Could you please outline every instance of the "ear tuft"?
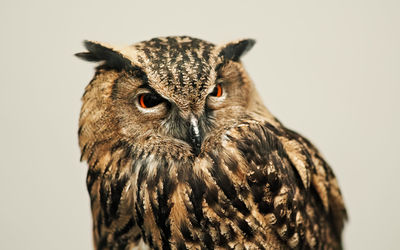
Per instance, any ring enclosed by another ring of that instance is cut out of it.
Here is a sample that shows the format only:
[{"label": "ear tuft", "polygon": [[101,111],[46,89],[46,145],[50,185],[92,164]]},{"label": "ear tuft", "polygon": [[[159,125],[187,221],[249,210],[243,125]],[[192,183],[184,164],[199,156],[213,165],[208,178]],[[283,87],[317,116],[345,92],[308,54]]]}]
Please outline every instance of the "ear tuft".
[{"label": "ear tuft", "polygon": [[236,41],[225,44],[222,48],[218,56],[222,56],[225,60],[228,60],[239,61],[240,57],[247,53],[254,45],[256,40],[252,39],[244,39],[242,40]]},{"label": "ear tuft", "polygon": [[84,60],[94,62],[104,61],[104,65],[108,66],[115,69],[120,70],[124,69],[127,70],[132,67],[131,61],[123,56],[121,53],[108,46],[101,44],[97,42],[85,40],[84,45],[88,52],[75,53],[75,56]]}]

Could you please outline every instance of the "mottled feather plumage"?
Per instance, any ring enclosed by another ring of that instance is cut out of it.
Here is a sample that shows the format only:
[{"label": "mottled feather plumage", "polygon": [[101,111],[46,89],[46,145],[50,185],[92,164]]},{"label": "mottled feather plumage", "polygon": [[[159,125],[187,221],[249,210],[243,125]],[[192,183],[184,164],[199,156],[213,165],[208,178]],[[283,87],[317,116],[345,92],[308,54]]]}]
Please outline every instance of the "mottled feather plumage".
[{"label": "mottled feather plumage", "polygon": [[[346,212],[338,185],[331,169],[311,143],[300,135],[284,127],[263,105],[251,81],[240,62],[240,57],[253,46],[254,40],[240,40],[219,46],[190,37],[157,38],[128,46],[115,46],[87,41],[85,45],[89,52],[76,54],[85,60],[102,62],[97,68],[95,76],[86,88],[80,117],[79,140],[83,160],[88,161],[87,187],[91,198],[94,244],[97,249],[129,249],[139,244],[141,239],[147,247],[155,249],[340,249],[342,228],[346,219]],[[141,92],[159,94],[165,101],[150,112],[139,107],[136,99]],[[223,86],[224,96],[220,98],[209,97],[216,84]],[[201,145],[196,152],[193,142],[193,125],[198,129],[196,137],[201,139]]]}]

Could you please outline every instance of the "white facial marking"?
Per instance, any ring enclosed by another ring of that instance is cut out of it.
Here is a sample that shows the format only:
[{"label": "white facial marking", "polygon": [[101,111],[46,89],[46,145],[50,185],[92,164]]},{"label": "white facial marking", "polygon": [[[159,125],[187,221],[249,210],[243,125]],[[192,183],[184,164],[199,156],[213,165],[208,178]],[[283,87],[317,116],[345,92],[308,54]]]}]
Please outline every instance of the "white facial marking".
[{"label": "white facial marking", "polygon": [[190,121],[192,126],[193,126],[193,130],[196,136],[200,136],[199,135],[198,120],[193,116],[192,116]]}]

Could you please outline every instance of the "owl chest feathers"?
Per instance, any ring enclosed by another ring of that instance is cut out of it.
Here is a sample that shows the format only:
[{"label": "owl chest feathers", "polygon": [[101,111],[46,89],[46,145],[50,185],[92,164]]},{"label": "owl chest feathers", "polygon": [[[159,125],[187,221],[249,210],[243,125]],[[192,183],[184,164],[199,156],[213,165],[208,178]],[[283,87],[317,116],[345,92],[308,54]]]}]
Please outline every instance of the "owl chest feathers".
[{"label": "owl chest feathers", "polygon": [[[135,222],[130,230],[138,230],[145,243],[152,248],[184,247],[188,249],[205,248],[233,248],[243,246],[248,249],[255,249],[288,246],[294,248],[301,246],[317,247],[320,240],[327,241],[336,234],[330,227],[328,219],[329,209],[317,209],[313,206],[322,203],[327,196],[326,190],[319,190],[313,195],[308,194],[311,183],[312,156],[291,149],[289,144],[282,143],[282,138],[293,143],[293,139],[268,125],[261,125],[256,122],[247,122],[234,127],[204,142],[204,150],[198,157],[194,157],[189,148],[175,148],[166,144],[169,153],[163,153],[162,146],[139,152],[127,143],[115,144],[104,171],[109,181],[102,180],[99,189],[101,210],[104,217],[118,221],[120,217],[131,217]],[[305,146],[298,141],[298,147],[306,150]],[[115,228],[124,227],[125,220],[121,225],[115,224]],[[100,217],[99,225],[105,219]],[[321,226],[315,228],[316,223]]]}]

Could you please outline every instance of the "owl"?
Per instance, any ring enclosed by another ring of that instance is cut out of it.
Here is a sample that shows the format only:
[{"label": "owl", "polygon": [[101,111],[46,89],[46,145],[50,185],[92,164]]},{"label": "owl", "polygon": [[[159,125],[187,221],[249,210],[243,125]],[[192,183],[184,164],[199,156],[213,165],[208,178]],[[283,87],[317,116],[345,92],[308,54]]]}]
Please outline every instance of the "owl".
[{"label": "owl", "polygon": [[78,134],[82,160],[88,162],[87,187],[90,197],[93,225],[94,249],[130,249],[134,248],[167,249],[342,249],[341,234],[347,217],[343,199],[334,174],[317,149],[305,138],[281,124],[263,104],[240,59],[256,42],[250,39],[239,40],[220,45],[187,36],[173,36],[152,39],[129,46],[117,46],[91,41],[84,41],[87,52],[77,53],[78,58],[99,63],[94,76],[83,93]]}]

